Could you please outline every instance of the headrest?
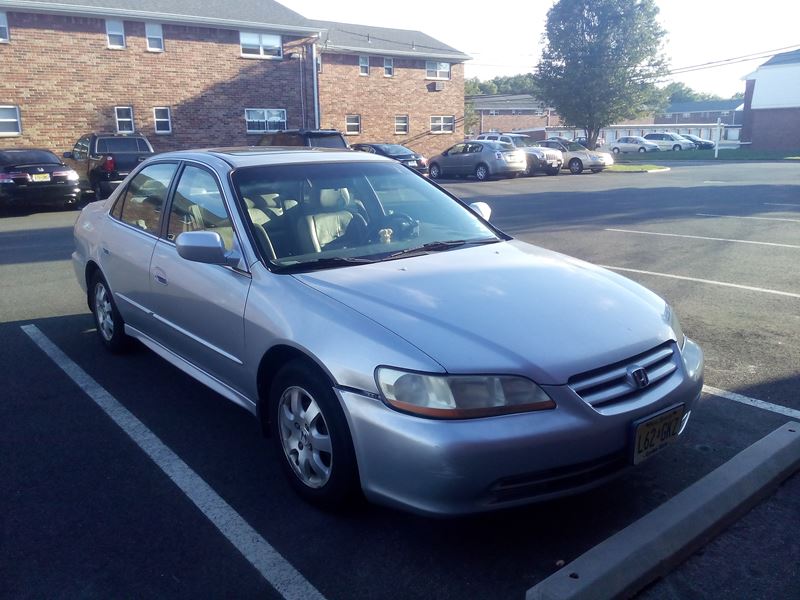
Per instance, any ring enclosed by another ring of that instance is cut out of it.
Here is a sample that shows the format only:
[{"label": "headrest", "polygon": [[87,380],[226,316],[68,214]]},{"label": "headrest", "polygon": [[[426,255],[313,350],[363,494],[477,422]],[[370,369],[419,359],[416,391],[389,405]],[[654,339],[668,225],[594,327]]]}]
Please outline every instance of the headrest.
[{"label": "headrest", "polygon": [[349,191],[345,188],[341,188],[337,189],[320,189],[320,203],[322,207],[326,209],[343,208],[349,203]]},{"label": "headrest", "polygon": [[244,200],[246,205],[248,209],[252,209],[256,207],[255,202],[249,198],[244,197]]},{"label": "headrest", "polygon": [[257,225],[263,225],[271,220],[266,213],[261,210],[257,208],[248,208],[248,213],[252,222]]}]

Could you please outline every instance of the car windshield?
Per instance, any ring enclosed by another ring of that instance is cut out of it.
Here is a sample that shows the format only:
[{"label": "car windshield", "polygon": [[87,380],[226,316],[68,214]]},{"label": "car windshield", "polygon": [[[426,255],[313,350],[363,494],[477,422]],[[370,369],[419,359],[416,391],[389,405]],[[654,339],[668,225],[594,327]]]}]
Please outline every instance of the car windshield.
[{"label": "car windshield", "polygon": [[588,150],[583,146],[575,142],[569,142],[564,144],[566,145],[568,151],[577,152],[584,151]]},{"label": "car windshield", "polygon": [[50,152],[39,150],[9,150],[0,152],[0,165],[9,165],[44,164],[61,164],[61,160]]},{"label": "car windshield", "polygon": [[516,149],[512,144],[505,142],[482,140],[479,142],[485,147],[491,150],[496,151],[508,151]]},{"label": "car windshield", "polygon": [[407,148],[401,145],[397,144],[382,144],[378,146],[382,149],[382,151],[389,155],[404,155],[413,154],[413,152]]},{"label": "car windshield", "polygon": [[439,252],[470,245],[495,242],[504,239],[469,210],[432,184],[397,163],[371,163],[359,161],[248,167],[234,171],[232,178],[237,193],[247,207],[247,213],[254,236],[263,253],[279,271],[299,271],[386,260],[417,253]]}]

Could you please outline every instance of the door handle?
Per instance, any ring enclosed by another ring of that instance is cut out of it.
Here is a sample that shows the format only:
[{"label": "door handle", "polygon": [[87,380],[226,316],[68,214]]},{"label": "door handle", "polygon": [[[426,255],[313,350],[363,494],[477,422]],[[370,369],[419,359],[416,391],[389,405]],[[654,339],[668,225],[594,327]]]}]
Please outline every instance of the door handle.
[{"label": "door handle", "polygon": [[166,286],[168,282],[165,272],[161,269],[156,267],[153,271],[153,276],[156,282]]}]

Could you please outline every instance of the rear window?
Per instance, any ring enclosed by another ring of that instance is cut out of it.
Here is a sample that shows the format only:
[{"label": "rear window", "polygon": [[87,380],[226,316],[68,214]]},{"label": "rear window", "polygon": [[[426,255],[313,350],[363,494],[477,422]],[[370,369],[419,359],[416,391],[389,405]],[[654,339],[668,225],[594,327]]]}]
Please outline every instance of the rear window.
[{"label": "rear window", "polygon": [[338,148],[347,148],[348,146],[340,134],[335,134],[325,135],[313,134],[309,136],[310,145],[315,147]]},{"label": "rear window", "polygon": [[52,153],[47,151],[37,150],[8,150],[6,151],[0,151],[0,165],[6,166],[11,165],[40,164],[61,164],[61,160]]},{"label": "rear window", "polygon": [[97,152],[101,154],[110,153],[125,153],[152,152],[147,141],[143,138],[129,137],[110,137],[106,138],[97,138]]}]

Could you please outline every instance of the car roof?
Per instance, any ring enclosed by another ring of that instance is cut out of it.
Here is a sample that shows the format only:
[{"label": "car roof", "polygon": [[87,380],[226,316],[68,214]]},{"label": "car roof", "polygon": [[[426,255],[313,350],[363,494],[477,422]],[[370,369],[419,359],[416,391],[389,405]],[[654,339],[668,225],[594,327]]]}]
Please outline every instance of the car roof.
[{"label": "car roof", "polygon": [[394,161],[383,156],[340,148],[315,148],[299,146],[260,146],[256,147],[241,147],[213,148],[162,153],[157,155],[157,159],[161,160],[167,158],[186,160],[202,160],[212,157],[223,160],[234,168],[251,166],[282,164],[320,163],[325,162],[388,162],[394,164]]}]

